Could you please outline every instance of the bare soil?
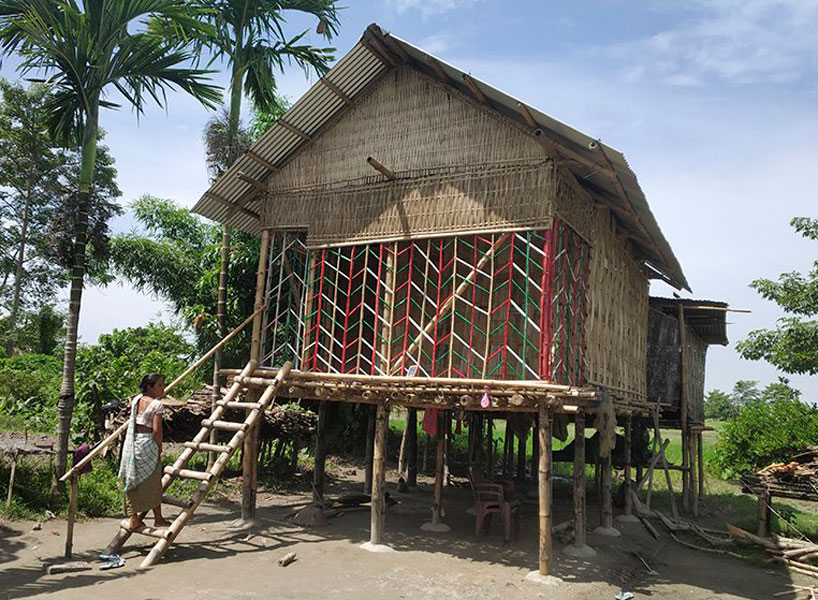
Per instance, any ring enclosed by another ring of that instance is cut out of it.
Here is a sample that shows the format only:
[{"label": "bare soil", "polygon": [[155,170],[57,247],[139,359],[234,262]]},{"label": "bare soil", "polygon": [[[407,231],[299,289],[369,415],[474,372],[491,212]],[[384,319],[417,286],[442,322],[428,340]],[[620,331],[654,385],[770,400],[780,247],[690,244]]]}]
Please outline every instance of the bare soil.
[{"label": "bare soil", "polygon": [[[308,598],[333,599],[501,598],[511,600],[529,598],[609,600],[622,590],[633,592],[634,598],[707,600],[736,598],[771,599],[775,593],[790,589],[789,584],[809,585],[812,581],[763,564],[700,552],[681,546],[663,532],[661,541],[654,540],[640,524],[618,524],[623,537],[611,538],[588,534],[588,542],[599,553],[594,559],[572,559],[561,553],[562,545],[555,539],[557,585],[547,586],[525,580],[526,574],[537,567],[537,507],[535,501],[522,507],[520,538],[503,544],[500,522],[495,522],[489,536],[474,536],[474,518],[465,512],[472,502],[468,489],[449,486],[444,492],[449,533],[426,533],[419,526],[431,516],[432,494],[430,481],[425,480],[418,493],[398,494],[393,483],[386,488],[400,502],[389,509],[386,522],[386,543],[397,551],[378,555],[358,548],[369,536],[369,510],[353,511],[332,519],[327,527],[308,529],[289,524],[287,515],[310,500],[304,492],[286,494],[260,493],[257,525],[248,531],[230,527],[240,514],[240,504],[233,499],[204,504],[159,565],[145,572],[137,569],[153,540],[134,536],[123,552],[125,567],[100,572],[97,556],[116,531],[118,519],[89,520],[76,524],[74,541],[75,559],[94,562],[95,570],[71,574],[46,576],[44,566],[61,561],[65,537],[65,521],[52,519],[33,531],[33,522],[0,523],[0,600],[15,598],[85,599],[94,597],[122,600]],[[348,471],[328,487],[328,496],[362,491],[361,472]],[[555,483],[555,524],[571,518],[570,485]],[[278,567],[278,559],[294,551],[298,560],[286,567]],[[590,528],[596,526],[596,504],[589,498]],[[634,552],[640,554],[658,574],[650,574]]]}]

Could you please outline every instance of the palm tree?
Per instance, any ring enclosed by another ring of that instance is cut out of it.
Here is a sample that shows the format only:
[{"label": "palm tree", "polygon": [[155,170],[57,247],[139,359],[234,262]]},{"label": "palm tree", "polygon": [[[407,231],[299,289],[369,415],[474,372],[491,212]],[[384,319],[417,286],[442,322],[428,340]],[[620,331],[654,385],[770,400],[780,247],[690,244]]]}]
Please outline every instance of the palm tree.
[{"label": "palm tree", "polygon": [[315,16],[319,20],[318,32],[328,40],[338,32],[337,0],[195,0],[208,9],[204,14],[207,23],[213,26],[209,34],[200,39],[200,44],[209,50],[213,61],[227,62],[231,73],[227,136],[230,158],[228,166],[241,154],[239,126],[243,95],[248,95],[257,109],[263,112],[274,113],[280,108],[281,102],[276,93],[276,83],[274,73],[293,63],[307,70],[311,69],[320,74],[324,73],[333,59],[334,48],[317,48],[304,42],[307,30],[288,38],[284,31],[287,12],[298,12]]},{"label": "palm tree", "polygon": [[113,109],[120,106],[109,98],[114,91],[139,114],[150,99],[162,106],[168,89],[179,88],[209,107],[215,107],[220,99],[220,89],[208,83],[207,71],[184,66],[192,56],[179,45],[178,38],[170,39],[156,34],[149,25],[155,19],[173,25],[177,31],[200,35],[205,33],[200,9],[184,0],[5,0],[0,0],[0,51],[4,55],[15,53],[22,59],[17,70],[24,74],[34,71],[45,75],[44,83],[54,92],[48,105],[53,133],[65,143],[81,149],[81,161],[73,239],[73,255],[62,381],[58,405],[58,435],[57,476],[66,471],[67,448],[74,401],[74,378],[78,324],[85,271],[89,203],[96,157],[100,108]]}]

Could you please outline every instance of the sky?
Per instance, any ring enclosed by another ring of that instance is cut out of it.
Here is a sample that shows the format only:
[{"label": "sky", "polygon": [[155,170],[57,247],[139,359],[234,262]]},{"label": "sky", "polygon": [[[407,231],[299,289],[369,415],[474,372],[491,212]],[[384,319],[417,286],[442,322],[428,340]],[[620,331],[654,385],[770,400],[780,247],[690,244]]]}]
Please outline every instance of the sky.
[{"label": "sky", "polygon": [[[818,255],[816,244],[798,237],[788,225],[793,216],[818,217],[818,193],[811,177],[818,167],[818,0],[587,0],[583,2],[462,0],[347,0],[341,15],[341,33],[332,43],[340,59],[357,41],[371,22],[624,153],[638,178],[658,222],[680,262],[694,292],[682,296],[726,301],[733,307],[753,312],[728,314],[730,346],[709,348],[705,389],[729,389],[740,379],[758,380],[762,386],[783,375],[766,363],[745,361],[736,354],[733,344],[754,329],[772,327],[782,311],[748,287],[758,277],[776,278],[782,271],[806,271]],[[171,93],[165,109],[150,109],[138,120],[130,110],[104,111],[101,121],[118,168],[123,206],[145,193],[171,199],[189,208],[208,186],[201,132],[210,113],[182,93]],[[119,282],[103,289],[90,287],[85,292],[80,323],[81,342],[93,343],[100,333],[171,316],[162,303]],[[294,66],[276,77],[280,92],[294,101],[315,81]],[[818,377],[790,376],[790,381],[810,401],[818,401]],[[323,45],[310,20],[294,16],[286,24],[292,34],[310,28],[309,40]],[[128,214],[114,222],[114,230],[126,231],[134,225]],[[661,283],[652,285],[652,294],[669,296],[673,290]],[[5,61],[0,74],[14,79],[14,61]],[[218,73],[216,80],[225,85],[227,77]]]}]

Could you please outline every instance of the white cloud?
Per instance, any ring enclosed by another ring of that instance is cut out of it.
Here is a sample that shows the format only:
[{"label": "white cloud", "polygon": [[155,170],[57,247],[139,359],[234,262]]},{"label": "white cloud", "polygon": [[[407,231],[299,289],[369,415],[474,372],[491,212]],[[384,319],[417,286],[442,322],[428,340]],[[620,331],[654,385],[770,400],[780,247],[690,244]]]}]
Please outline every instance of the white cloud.
[{"label": "white cloud", "polygon": [[797,83],[812,80],[818,71],[818,2],[808,0],[711,0],[694,4],[697,13],[694,18],[679,19],[679,25],[642,39],[608,48],[606,52],[627,63],[624,76],[629,80],[656,79],[671,85],[699,85],[715,79],[739,84],[752,83]]},{"label": "white cloud", "polygon": [[481,0],[387,0],[387,4],[396,10],[400,13],[411,11],[419,11],[425,17],[435,14],[447,12],[456,9],[470,7]]}]

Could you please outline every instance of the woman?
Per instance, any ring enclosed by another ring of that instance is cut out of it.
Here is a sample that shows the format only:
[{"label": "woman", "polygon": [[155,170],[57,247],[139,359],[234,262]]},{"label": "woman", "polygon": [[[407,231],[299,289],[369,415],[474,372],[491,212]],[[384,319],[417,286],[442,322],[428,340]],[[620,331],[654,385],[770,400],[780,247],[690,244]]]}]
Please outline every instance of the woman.
[{"label": "woman", "polygon": [[125,501],[125,511],[129,518],[129,529],[136,530],[143,526],[142,518],[146,512],[153,509],[155,527],[167,527],[171,524],[161,516],[162,489],[161,479],[162,475],[161,453],[162,445],[162,421],[163,407],[161,399],[164,394],[164,376],[154,372],[144,377],[140,384],[142,394],[135,397],[131,404],[131,415],[122,454],[119,476],[124,481]]}]

